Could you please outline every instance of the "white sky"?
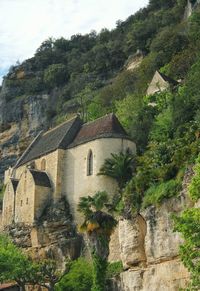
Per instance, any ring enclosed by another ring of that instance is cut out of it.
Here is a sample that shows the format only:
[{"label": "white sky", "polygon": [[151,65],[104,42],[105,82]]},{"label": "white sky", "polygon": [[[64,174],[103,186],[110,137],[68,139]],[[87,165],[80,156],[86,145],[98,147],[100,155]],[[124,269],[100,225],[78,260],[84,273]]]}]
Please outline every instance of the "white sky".
[{"label": "white sky", "polygon": [[124,20],[129,16],[148,4],[148,0],[0,0],[0,84],[3,75],[7,73],[8,68],[16,63],[17,60],[22,61],[27,58],[31,57],[43,41],[50,37],[58,38],[62,36],[69,39],[71,35],[79,33],[83,34],[95,29],[98,33],[104,27],[110,29],[114,28],[117,20]]}]

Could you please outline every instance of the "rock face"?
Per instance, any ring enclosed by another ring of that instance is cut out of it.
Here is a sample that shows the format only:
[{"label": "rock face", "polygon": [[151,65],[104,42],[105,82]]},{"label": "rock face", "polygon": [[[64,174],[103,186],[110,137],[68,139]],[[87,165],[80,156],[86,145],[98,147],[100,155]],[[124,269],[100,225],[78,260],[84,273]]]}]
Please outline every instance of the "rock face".
[{"label": "rock face", "polygon": [[147,259],[146,256],[145,252],[144,243],[146,232],[146,223],[142,216],[140,215],[139,215],[132,220],[120,220],[119,223],[119,241],[121,254],[121,258],[123,265],[124,268],[127,269],[132,266],[145,265]]},{"label": "rock face", "polygon": [[[179,257],[179,247],[182,242],[180,235],[173,231],[173,225],[172,214],[178,214],[186,208],[194,206],[187,195],[187,186],[191,179],[193,172],[190,168],[186,174],[183,183],[183,189],[178,197],[164,201],[162,205],[158,207],[152,206],[141,212],[141,214],[130,220],[123,219],[119,221],[118,234],[118,242],[116,234],[112,237],[110,245],[112,245],[110,258],[114,252],[117,258],[117,249],[121,258],[124,269],[119,278],[117,283],[113,281],[113,290],[128,291],[177,291],[181,288],[185,288],[189,279],[189,273],[183,265]],[[198,202],[195,206],[198,207]]]},{"label": "rock face", "polygon": [[27,146],[34,137],[43,129],[47,129],[49,127],[48,110],[50,113],[54,105],[54,100],[56,97],[52,92],[52,96],[47,94],[35,95],[22,95],[18,97],[17,93],[13,87],[9,88],[7,85],[7,80],[5,79],[2,85],[2,88],[0,92],[0,180],[2,180],[4,171],[10,166],[14,165],[17,159],[23,152]]},{"label": "rock face", "polygon": [[46,209],[42,218],[40,222],[32,226],[21,224],[17,224],[11,225],[4,230],[10,235],[16,245],[25,248],[30,255],[35,258],[46,258],[55,259],[57,263],[59,268],[64,268],[66,258],[75,259],[80,256],[80,253],[82,249],[82,237],[77,234],[70,215],[69,211],[69,207],[65,200],[63,199],[54,204],[50,205]]}]

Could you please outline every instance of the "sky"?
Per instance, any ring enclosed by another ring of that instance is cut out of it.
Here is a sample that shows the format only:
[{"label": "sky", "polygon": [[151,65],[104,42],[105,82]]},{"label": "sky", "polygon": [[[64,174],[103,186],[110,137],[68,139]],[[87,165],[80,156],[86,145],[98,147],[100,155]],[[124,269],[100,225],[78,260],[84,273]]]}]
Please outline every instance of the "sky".
[{"label": "sky", "polygon": [[117,20],[124,20],[129,16],[148,4],[148,0],[0,0],[0,84],[3,76],[7,73],[10,66],[15,65],[17,61],[22,61],[33,56],[36,50],[42,42],[50,37],[57,38],[61,37],[70,38],[71,35],[79,33],[84,34],[94,30],[98,32],[103,28],[111,29],[115,27]]}]

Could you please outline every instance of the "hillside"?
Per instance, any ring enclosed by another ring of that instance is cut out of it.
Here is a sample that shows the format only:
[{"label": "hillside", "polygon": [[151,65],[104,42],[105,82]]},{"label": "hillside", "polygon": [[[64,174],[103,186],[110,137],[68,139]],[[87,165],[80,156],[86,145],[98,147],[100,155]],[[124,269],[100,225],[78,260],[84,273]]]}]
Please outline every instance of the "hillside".
[{"label": "hillside", "polygon": [[[119,222],[119,233],[124,271],[116,284],[125,284],[120,287],[116,285],[113,290],[132,290],[130,286],[135,286],[136,290],[154,290],[155,286],[159,286],[159,272],[174,274],[174,278],[166,278],[172,291],[184,286],[189,276],[187,271],[180,262],[178,250],[182,240],[178,235],[174,235],[171,213],[179,214],[188,207],[190,212],[177,221],[176,229],[184,234],[184,238],[189,238],[191,233],[187,228],[187,223],[197,235],[190,240],[181,254],[184,265],[191,271],[194,286],[199,286],[199,266],[195,269],[193,262],[194,257],[184,257],[186,250],[192,250],[192,254],[196,255],[193,247],[194,241],[199,248],[199,211],[200,163],[199,159],[200,137],[200,14],[199,1],[173,0],[150,0],[148,6],[122,22],[117,22],[116,28],[111,31],[104,29],[98,34],[93,31],[86,35],[75,35],[68,39],[49,39],[43,42],[33,57],[12,68],[4,79],[0,93],[0,175],[2,179],[4,170],[15,163],[28,144],[40,130],[49,128],[79,113],[84,121],[90,121],[113,111],[137,145],[137,154],[134,160],[134,175],[122,190],[121,196],[112,203],[118,217],[124,217]],[[177,81],[166,90],[150,95],[146,94],[148,86],[156,71],[171,80]],[[135,232],[138,236],[143,248],[137,255],[137,248],[134,254],[137,258],[135,263],[130,250],[134,249]],[[142,227],[137,214],[141,213],[146,222],[146,227]],[[134,244],[130,247],[127,243],[129,239]],[[117,248],[115,243],[111,253],[115,252]],[[146,233],[140,234],[145,229]],[[40,232],[44,232],[42,226]]]},{"label": "hillside", "polygon": [[[1,154],[1,176],[4,169],[16,160],[16,156],[20,155],[26,145],[26,139],[30,139],[42,128],[47,128],[64,120],[79,112],[85,120],[91,120],[111,111],[118,112],[116,100],[123,100],[128,94],[143,96],[148,84],[156,70],[170,63],[166,68],[171,76],[175,78],[185,77],[188,69],[193,62],[195,51],[191,51],[187,33],[187,24],[182,21],[187,1],[155,1],[150,1],[149,6],[129,17],[126,21],[117,23],[117,27],[111,31],[104,29],[98,34],[92,32],[86,35],[73,35],[69,41],[63,38],[55,40],[49,39],[43,42],[36,52],[34,57],[25,61],[21,65],[12,67],[3,82],[0,95]],[[133,71],[125,69],[138,50],[142,51],[144,57],[140,66]],[[128,129],[131,134],[135,139],[134,130]],[[181,65],[186,57],[188,62]],[[136,138],[136,143],[144,142]],[[180,69],[176,70],[178,61]]]}]

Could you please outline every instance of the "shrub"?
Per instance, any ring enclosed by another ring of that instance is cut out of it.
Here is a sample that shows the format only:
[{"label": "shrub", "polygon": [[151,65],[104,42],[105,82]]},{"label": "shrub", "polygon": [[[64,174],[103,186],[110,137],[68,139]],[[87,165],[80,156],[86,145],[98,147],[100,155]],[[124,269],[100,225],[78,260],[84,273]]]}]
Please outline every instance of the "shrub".
[{"label": "shrub", "polygon": [[194,169],[195,173],[194,177],[193,177],[191,182],[189,186],[189,194],[192,199],[196,201],[200,198],[200,155],[197,159],[196,164]]},{"label": "shrub", "polygon": [[68,74],[66,66],[62,64],[52,64],[54,65],[50,65],[44,72],[44,81],[47,85],[49,88],[53,88],[55,86],[59,86],[64,84],[68,79]]},{"label": "shrub", "polygon": [[164,182],[160,184],[151,186],[145,193],[145,194],[142,206],[145,208],[151,205],[160,204],[161,204],[164,199],[173,197],[173,196],[177,195],[181,188],[181,185],[179,181],[175,180],[169,180],[171,181]]},{"label": "shrub", "polygon": [[180,217],[174,216],[175,226],[175,231],[179,231],[182,235],[184,239],[184,243],[180,247],[180,255],[184,265],[187,267],[190,273],[191,282],[186,290],[190,291],[191,290],[200,290],[200,208],[192,208],[186,210],[182,213]]},{"label": "shrub", "polygon": [[123,266],[121,261],[116,261],[118,262],[113,262],[108,264],[107,269],[107,278],[109,279],[114,277],[120,274],[123,270]]},{"label": "shrub", "polygon": [[63,291],[67,290],[72,291],[87,291],[91,290],[93,277],[93,272],[91,264],[84,259],[83,258],[79,258],[73,262],[72,263],[69,271],[57,285],[56,288],[57,291]]}]

